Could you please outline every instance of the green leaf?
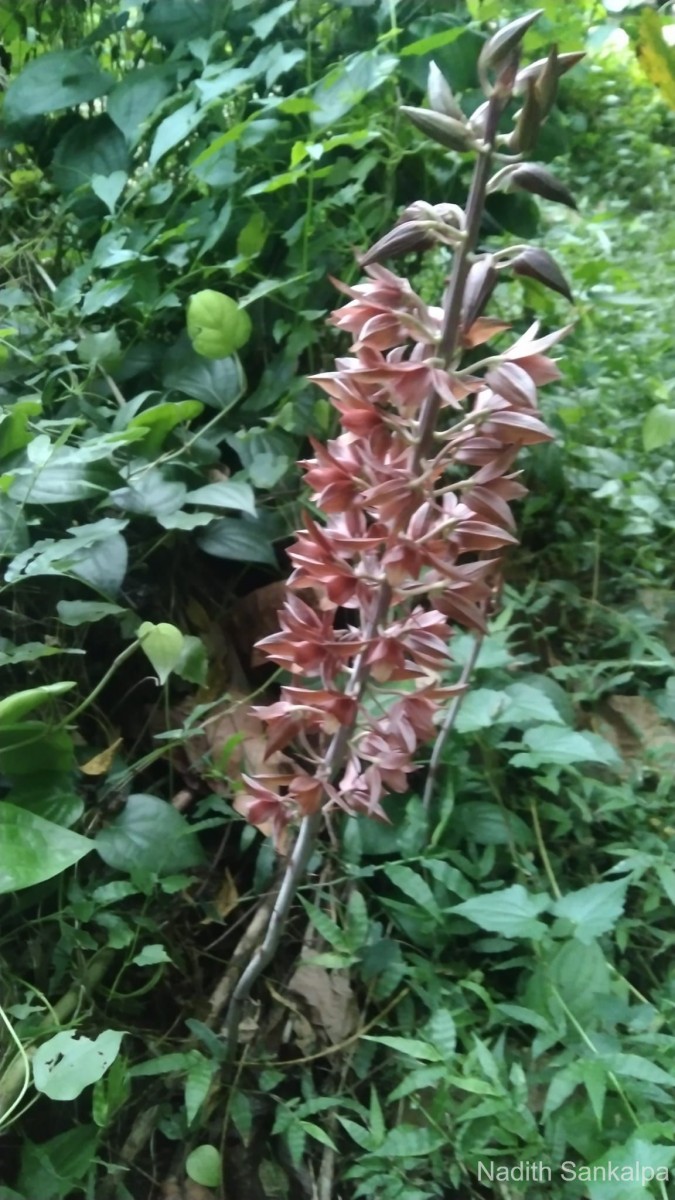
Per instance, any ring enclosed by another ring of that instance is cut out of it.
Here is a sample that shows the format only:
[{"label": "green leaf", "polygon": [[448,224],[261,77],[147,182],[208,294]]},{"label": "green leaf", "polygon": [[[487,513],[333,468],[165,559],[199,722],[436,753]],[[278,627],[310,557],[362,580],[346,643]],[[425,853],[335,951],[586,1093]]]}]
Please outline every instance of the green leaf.
[{"label": "green leaf", "polygon": [[156,165],[162,157],[177,145],[185,141],[196,128],[205,115],[204,109],[198,109],[196,101],[190,101],[162,120],[156,131],[149,156],[150,165]]},{"label": "green leaf", "polygon": [[72,777],[69,773],[61,773],[54,771],[42,771],[15,777],[14,783],[6,798],[8,802],[20,808],[31,812],[61,827],[72,828],[80,819],[84,811],[84,801],[74,793]]},{"label": "green leaf", "polygon": [[590,733],[580,733],[558,725],[546,724],[527,730],[523,736],[523,744],[531,753],[518,753],[510,760],[515,767],[525,766],[536,769],[543,765],[571,765],[584,762],[597,763],[608,766],[618,766],[622,762],[613,746],[601,736]]},{"label": "green leaf", "polygon": [[420,1157],[429,1155],[447,1144],[446,1136],[429,1127],[402,1124],[389,1133],[377,1150],[378,1155],[386,1159],[391,1158],[397,1158]]},{"label": "green leaf", "polygon": [[206,649],[200,638],[192,635],[184,635],[183,640],[183,645],[180,657],[174,669],[174,673],[187,681],[203,686],[207,681],[209,664]]},{"label": "green leaf", "polygon": [[439,1062],[443,1061],[443,1054],[435,1045],[419,1039],[389,1036],[379,1036],[363,1035],[362,1040],[369,1041],[382,1045],[420,1061]]},{"label": "green leaf", "polygon": [[194,504],[207,507],[232,509],[246,513],[254,518],[256,514],[255,498],[253,490],[249,484],[242,480],[223,480],[215,483],[208,484],[188,493],[185,497],[184,503]]},{"label": "green leaf", "polygon": [[443,1058],[447,1062],[455,1053],[457,1037],[456,1025],[451,1012],[444,1008],[438,1008],[434,1012],[426,1027],[428,1037],[441,1053]]},{"label": "green leaf", "polygon": [[74,1188],[81,1191],[77,1186],[91,1171],[92,1163],[95,1159],[99,1134],[95,1126],[78,1124],[62,1133],[38,1144],[26,1140],[21,1158],[21,1168],[18,1181],[23,1196],[11,1193],[6,1200],[23,1200],[27,1197],[43,1200],[60,1200]]},{"label": "green leaf", "polygon": [[[653,1179],[660,1179],[665,1185],[672,1176],[672,1165],[675,1158],[675,1147],[671,1144],[659,1144],[635,1133],[625,1145],[617,1145],[614,1139],[606,1152],[589,1164],[584,1187],[590,1200],[653,1200],[655,1193],[650,1185]],[[577,1178],[582,1181],[585,1176],[578,1170]],[[659,1193],[665,1196],[667,1189],[663,1186]],[[611,1177],[609,1167],[613,1168]]]},{"label": "green leaf", "polygon": [[675,441],[675,409],[670,408],[663,404],[657,404],[647,413],[643,421],[642,432],[643,447],[647,452],[658,449]]},{"label": "green leaf", "polygon": [[215,360],[208,360],[197,354],[186,338],[184,343],[180,342],[167,356],[163,379],[164,386],[200,401],[222,412],[226,412],[241,399],[245,385],[241,366],[237,358],[233,357]]},{"label": "green leaf", "polygon": [[128,280],[100,280],[93,284],[85,296],[82,305],[82,312],[84,316],[90,316],[103,310],[114,306],[130,292],[133,286],[133,281]]},{"label": "green leaf", "polygon": [[141,647],[156,672],[161,686],[165,683],[173,670],[180,661],[183,651],[184,641],[182,632],[171,624],[167,623],[154,624],[149,622],[143,622],[139,627],[137,635],[141,641]]},{"label": "green leaf", "polygon": [[527,824],[517,814],[489,801],[474,800],[456,805],[453,822],[458,835],[478,845],[509,845],[515,842],[523,847],[532,843],[532,834]]},{"label": "green leaf", "polygon": [[190,1057],[191,1061],[187,1071],[185,1086],[185,1107],[188,1124],[192,1124],[196,1117],[209,1092],[213,1076],[218,1064],[209,1060],[199,1052],[192,1050]]},{"label": "green leaf", "polygon": [[507,937],[521,937],[539,940],[546,931],[546,925],[537,919],[539,914],[549,908],[551,902],[549,895],[528,893],[522,885],[514,885],[509,888],[472,898],[452,907],[449,911],[465,917],[483,929],[492,932],[500,933]]},{"label": "green leaf", "polygon": [[169,94],[172,88],[171,76],[164,66],[146,66],[133,69],[118,83],[108,95],[106,109],[109,116],[122,133],[130,145],[135,145],[140,135],[143,125],[148,118],[154,115],[162,102]]},{"label": "green leaf", "polygon": [[56,449],[47,463],[32,469],[22,468],[14,470],[14,478],[9,490],[9,495],[12,500],[25,504],[47,506],[90,498],[98,495],[101,489],[93,479],[89,465],[84,462],[73,461],[66,451]]},{"label": "green leaf", "polygon": [[102,70],[93,54],[87,49],[59,50],[43,54],[29,61],[7,90],[3,107],[3,120],[8,125],[20,125],[35,117],[55,110],[80,104],[104,95],[112,86],[113,77]]},{"label": "green leaf", "polygon": [[430,887],[418,872],[405,865],[399,864],[390,864],[383,868],[385,874],[395,886],[401,890],[412,902],[426,913],[439,919],[441,915],[440,910]]},{"label": "green leaf", "polygon": [[602,1060],[608,1069],[617,1075],[642,1081],[675,1088],[675,1075],[663,1069],[650,1059],[636,1054],[629,1054],[616,1053],[603,1055]]},{"label": "green leaf", "polygon": [[465,26],[461,24],[452,28],[437,32],[408,44],[399,51],[401,57],[426,55],[459,39],[465,32]]},{"label": "green leaf", "polygon": [[142,27],[149,36],[154,37],[172,47],[178,42],[204,37],[208,38],[212,32],[213,13],[211,5],[197,0],[151,0],[143,6]]},{"label": "green leaf", "polygon": [[0,458],[3,458],[25,447],[31,440],[34,435],[30,427],[32,419],[42,411],[42,403],[40,399],[31,397],[23,400],[18,400],[13,403],[10,410],[2,414],[0,418]]},{"label": "green leaf", "polygon": [[8,724],[18,721],[26,714],[55,696],[61,695],[76,686],[74,682],[57,682],[18,692],[6,697],[0,701],[0,724]]},{"label": "green leaf", "polygon": [[157,520],[163,528],[169,530],[192,531],[197,528],[202,528],[211,524],[215,518],[214,512],[204,512],[188,513],[181,510],[163,515],[158,515]]},{"label": "green leaf", "polygon": [[128,428],[145,428],[149,431],[143,441],[143,448],[149,456],[159,451],[169,433],[180,424],[194,419],[203,413],[203,406],[198,400],[185,400],[176,402],[168,401],[145,410],[132,417],[128,424]]},{"label": "green leaf", "polygon": [[202,861],[202,851],[198,840],[183,816],[168,803],[150,795],[136,794],[128,797],[125,807],[95,839],[96,849],[106,863],[117,870],[128,872],[142,871],[154,875],[173,874],[197,865]]},{"label": "green leaf", "polygon": [[106,206],[111,214],[114,213],[117,203],[125,187],[128,177],[125,171],[116,171],[109,175],[94,175],[91,180],[91,187],[95,194]]},{"label": "green leaf", "polygon": [[101,539],[91,548],[81,550],[73,558],[69,573],[104,595],[113,596],[117,595],[125,578],[128,561],[128,549],[125,539],[119,534],[112,534],[107,540]]},{"label": "green leaf", "polygon": [[109,366],[117,364],[121,357],[121,344],[115,328],[104,331],[88,333],[81,338],[77,348],[77,355],[80,361],[87,364],[100,364]]},{"label": "green leaf", "polygon": [[145,1062],[138,1063],[131,1067],[129,1073],[132,1078],[139,1077],[152,1077],[160,1075],[188,1071],[195,1050],[185,1052],[176,1052],[158,1056]]},{"label": "green leaf", "polygon": [[[159,467],[149,467],[144,464],[138,470],[131,473],[127,487],[117,489],[110,493],[110,499],[118,507],[126,511],[141,515],[151,515],[158,519],[176,512],[181,507],[187,494],[187,488],[184,484],[169,477],[167,471]],[[177,419],[181,414],[175,412],[169,413],[160,413],[156,419],[159,424]]]},{"label": "green leaf", "polygon": [[283,0],[280,4],[250,23],[254,36],[265,42],[280,20],[294,9],[296,0]]},{"label": "green leaf", "polygon": [[53,772],[69,772],[74,766],[74,751],[72,741],[68,733],[62,729],[50,729],[43,721],[23,721],[12,725],[6,724],[0,725],[0,770],[10,777],[32,775],[40,771]]},{"label": "green leaf", "polygon": [[193,347],[197,353],[211,359],[220,359],[227,358],[249,341],[252,330],[252,324],[247,312],[240,308],[230,297],[211,289],[205,289],[190,296],[187,312],[187,328]]},{"label": "green leaf", "polygon": [[153,966],[165,963],[171,963],[172,959],[162,944],[147,944],[131,961],[136,965],[141,967],[148,966]]},{"label": "green leaf", "polygon": [[219,1187],[221,1178],[221,1162],[219,1152],[215,1146],[208,1144],[203,1144],[192,1151],[187,1157],[185,1164],[185,1169],[188,1176],[192,1181],[205,1187],[214,1188]]},{"label": "green leaf", "polygon": [[568,894],[554,903],[552,911],[555,915],[570,920],[576,927],[574,937],[583,943],[588,944],[595,938],[614,928],[624,909],[628,881],[621,879],[615,881],[596,883]]},{"label": "green leaf", "polygon": [[243,516],[239,518],[223,518],[212,524],[198,539],[197,543],[203,551],[215,557],[250,563],[255,562],[276,566],[276,557],[264,528],[251,518]]},{"label": "green leaf", "polygon": [[237,237],[236,249],[239,255],[246,258],[255,257],[263,248],[267,239],[269,224],[264,213],[256,210],[252,215]]},{"label": "green leaf", "polygon": [[57,603],[57,611],[59,619],[63,624],[76,627],[82,624],[96,622],[104,619],[109,616],[118,616],[124,614],[127,610],[115,604],[99,601],[72,601],[62,600]]},{"label": "green leaf", "polygon": [[3,801],[0,805],[0,894],[7,894],[40,883],[61,873],[79,861],[94,848],[94,843],[90,840],[50,822],[35,814]]},{"label": "green leaf", "polygon": [[33,1057],[33,1081],[37,1090],[54,1100],[64,1101],[73,1100],[79,1096],[86,1087],[94,1083],[103,1076],[117,1056],[124,1033],[116,1030],[106,1030],[93,1040],[70,1031],[61,1031],[37,1048]]},{"label": "green leaf", "polygon": [[83,186],[88,186],[93,176],[109,176],[118,171],[129,173],[131,165],[127,144],[121,133],[106,114],[86,119],[80,118],[67,132],[56,147],[52,161],[52,178],[57,188],[67,195]]},{"label": "green leaf", "polygon": [[315,86],[312,97],[317,107],[310,115],[310,122],[317,127],[334,125],[364,99],[365,95],[378,87],[393,74],[399,64],[396,57],[372,51],[366,51],[347,58]]}]

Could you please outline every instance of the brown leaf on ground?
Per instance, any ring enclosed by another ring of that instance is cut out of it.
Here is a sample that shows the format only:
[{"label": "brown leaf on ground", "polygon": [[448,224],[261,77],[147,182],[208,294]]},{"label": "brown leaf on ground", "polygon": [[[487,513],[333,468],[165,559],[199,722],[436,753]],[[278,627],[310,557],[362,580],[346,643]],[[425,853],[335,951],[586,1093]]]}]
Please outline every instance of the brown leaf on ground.
[{"label": "brown leaf on ground", "polygon": [[[256,642],[279,631],[278,612],[283,607],[287,592],[286,582],[282,580],[255,589],[236,603],[232,611],[232,620],[237,648],[243,661],[255,668],[269,662],[266,655],[256,649]],[[310,589],[302,589],[297,593],[303,601],[312,607],[316,607],[316,596]]]},{"label": "brown leaf on ground", "polygon": [[675,768],[675,724],[666,720],[651,701],[640,695],[615,695],[605,699],[598,709],[599,721],[594,722],[598,727],[597,731],[602,733],[616,748],[626,762],[637,760],[648,761],[653,768],[670,769]]},{"label": "brown leaf on ground", "polygon": [[341,970],[329,970],[319,965],[314,965],[309,961],[302,960],[287,985],[290,992],[302,999],[313,1023],[324,1031],[330,1044],[334,1045],[348,1038],[358,1026],[358,1008],[351,986],[348,972]]}]

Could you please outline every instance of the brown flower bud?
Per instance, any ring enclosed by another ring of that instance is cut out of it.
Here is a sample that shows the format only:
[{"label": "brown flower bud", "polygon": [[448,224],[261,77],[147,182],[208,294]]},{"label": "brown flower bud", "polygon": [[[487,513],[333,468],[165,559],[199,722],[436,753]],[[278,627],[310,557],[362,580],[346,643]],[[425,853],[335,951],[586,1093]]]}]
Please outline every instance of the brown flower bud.
[{"label": "brown flower bud", "polygon": [[[519,71],[516,78],[514,89],[514,95],[522,95],[526,89],[528,82],[532,80],[536,82],[549,61],[548,58],[538,60]],[[584,52],[569,52],[556,56],[556,67],[558,79],[585,57]]]},{"label": "brown flower bud", "polygon": [[396,226],[379,240],[367,251],[358,257],[359,264],[364,266],[387,259],[403,255],[416,250],[429,249],[434,243],[435,239],[428,222],[410,221],[404,221]]},{"label": "brown flower bud", "polygon": [[520,253],[511,261],[510,266],[516,275],[535,279],[546,287],[559,293],[572,303],[573,297],[567,281],[552,256],[546,251],[537,247],[528,247]]},{"label": "brown flower bud", "polygon": [[549,114],[555,102],[557,93],[559,74],[557,66],[557,48],[554,44],[550,50],[546,62],[534,84],[535,94],[541,109],[543,120]]},{"label": "brown flower bud", "polygon": [[452,117],[425,109],[407,106],[401,106],[400,110],[416,127],[433,140],[450,149],[463,152],[474,148],[475,142],[468,127]]},{"label": "brown flower bud", "polygon": [[491,255],[484,255],[473,263],[469,270],[465,284],[461,323],[463,332],[467,332],[484,310],[497,282],[498,274]]},{"label": "brown flower bud", "polygon": [[567,188],[550,172],[539,164],[529,163],[518,164],[509,174],[508,179],[509,185],[552,201],[564,204],[572,208],[577,208],[574,198]]},{"label": "brown flower bud", "polygon": [[529,80],[523,106],[517,115],[515,128],[508,142],[509,149],[516,153],[522,153],[532,149],[536,143],[542,122],[542,114],[539,102],[536,96],[534,82]]},{"label": "brown flower bud", "polygon": [[526,32],[542,13],[544,9],[539,9],[522,16],[509,23],[497,31],[484,45],[479,56],[478,65],[479,74],[483,75],[487,70],[498,71],[509,60],[513,51],[518,49]]}]

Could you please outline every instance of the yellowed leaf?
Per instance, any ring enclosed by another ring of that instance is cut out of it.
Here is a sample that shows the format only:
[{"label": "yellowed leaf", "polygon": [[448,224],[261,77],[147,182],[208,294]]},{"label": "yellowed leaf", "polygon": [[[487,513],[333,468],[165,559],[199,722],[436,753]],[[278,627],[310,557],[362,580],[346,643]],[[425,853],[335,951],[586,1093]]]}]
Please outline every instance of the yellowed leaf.
[{"label": "yellowed leaf", "polygon": [[111,745],[80,766],[80,771],[86,775],[95,776],[106,774],[110,769],[113,763],[116,752],[122,742],[122,738],[117,738]]},{"label": "yellowed leaf", "polygon": [[642,67],[648,77],[660,91],[668,104],[675,109],[675,49],[668,44],[664,38],[662,23],[658,13],[652,8],[644,8],[640,17],[638,40],[638,57]]},{"label": "yellowed leaf", "polygon": [[237,887],[233,877],[228,869],[226,869],[223,881],[214,899],[213,903],[218,915],[221,919],[225,919],[237,906],[239,901],[239,895]]}]

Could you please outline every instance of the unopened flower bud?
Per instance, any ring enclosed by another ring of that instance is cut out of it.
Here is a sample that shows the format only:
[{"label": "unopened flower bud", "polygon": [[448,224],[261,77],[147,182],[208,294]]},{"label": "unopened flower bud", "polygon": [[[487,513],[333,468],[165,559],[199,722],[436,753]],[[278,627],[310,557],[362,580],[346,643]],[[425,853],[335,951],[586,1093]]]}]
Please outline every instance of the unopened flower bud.
[{"label": "unopened flower bud", "polygon": [[407,106],[402,106],[400,111],[409,118],[414,125],[430,138],[442,145],[455,151],[464,152],[475,147],[475,142],[468,126],[453,118],[440,113],[425,109]]},{"label": "unopened flower bud", "polygon": [[461,122],[465,123],[465,115],[455,98],[449,85],[436,63],[432,61],[429,66],[427,88],[427,92],[431,108],[436,112],[443,114]]}]

